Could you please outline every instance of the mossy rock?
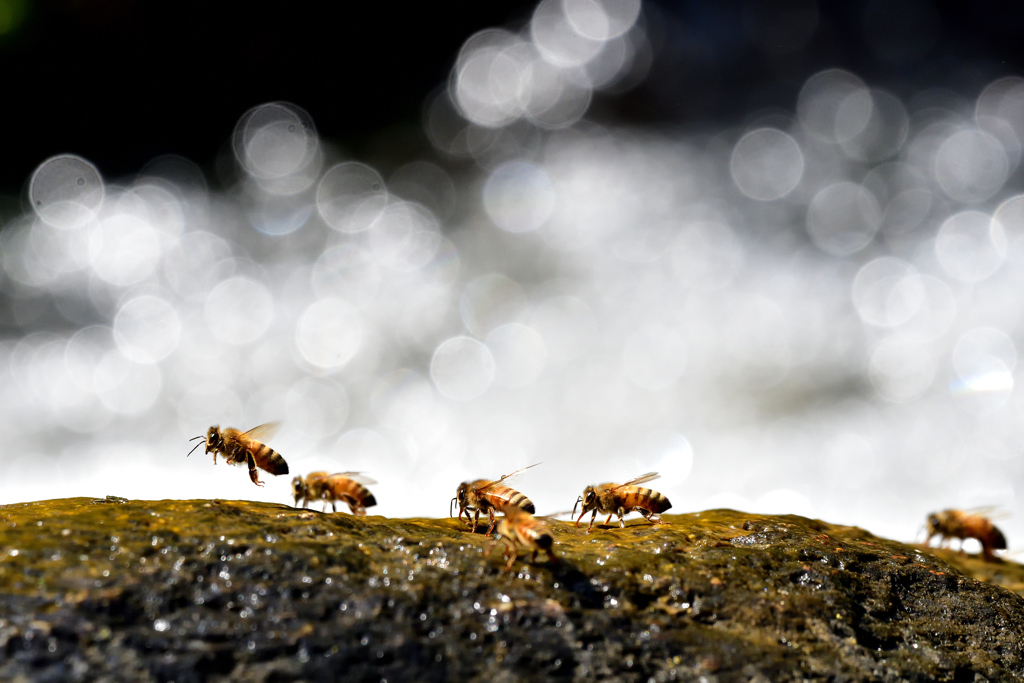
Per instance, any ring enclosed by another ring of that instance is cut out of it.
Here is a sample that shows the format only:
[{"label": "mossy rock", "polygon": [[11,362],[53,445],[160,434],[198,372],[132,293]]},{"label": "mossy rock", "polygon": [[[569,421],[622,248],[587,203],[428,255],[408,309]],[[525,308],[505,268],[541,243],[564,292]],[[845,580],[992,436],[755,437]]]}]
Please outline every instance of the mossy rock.
[{"label": "mossy rock", "polygon": [[653,526],[642,520],[586,533],[567,522],[551,522],[558,563],[522,556],[508,573],[492,540],[452,519],[393,519],[327,514],[271,504],[230,501],[128,501],[72,499],[0,506],[0,680],[214,680],[489,681],[568,679],[635,681],[690,680],[727,681],[991,681],[1024,680],[1024,597],[990,580],[1019,591],[1024,587],[1024,568],[1012,562],[992,563],[881,539],[861,530],[790,516],[759,516],[728,510],[665,516],[666,524]]}]

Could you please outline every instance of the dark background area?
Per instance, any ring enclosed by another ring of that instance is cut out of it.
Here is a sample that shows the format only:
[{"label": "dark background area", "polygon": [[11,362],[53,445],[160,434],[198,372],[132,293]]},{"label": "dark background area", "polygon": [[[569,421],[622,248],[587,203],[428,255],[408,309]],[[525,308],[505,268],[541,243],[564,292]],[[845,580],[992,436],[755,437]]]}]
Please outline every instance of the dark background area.
[{"label": "dark background area", "polygon": [[[3,105],[0,109],[0,195],[17,194],[35,167],[52,154],[71,152],[89,158],[110,178],[133,173],[155,155],[177,153],[209,166],[241,114],[258,103],[275,100],[292,101],[309,110],[321,134],[359,156],[370,141],[398,128],[417,127],[423,98],[445,81],[460,46],[472,33],[487,27],[524,25],[536,3],[531,0],[450,0],[444,3],[154,2],[147,0],[0,0],[0,72],[3,76]],[[661,125],[694,125],[703,121],[728,122],[766,105],[792,109],[800,84],[813,72],[833,65],[851,69],[872,86],[887,87],[902,97],[927,86],[945,87],[972,97],[996,76],[1024,71],[1024,3],[1007,0],[983,0],[979,2],[819,2],[813,36],[796,52],[766,48],[764,27],[777,26],[814,3],[743,1],[660,0],[645,3],[645,15],[656,58],[649,78],[626,97],[605,94],[595,100],[590,116],[599,120]],[[878,49],[879,34],[897,50]],[[866,26],[873,26],[875,41],[866,36]]]}]

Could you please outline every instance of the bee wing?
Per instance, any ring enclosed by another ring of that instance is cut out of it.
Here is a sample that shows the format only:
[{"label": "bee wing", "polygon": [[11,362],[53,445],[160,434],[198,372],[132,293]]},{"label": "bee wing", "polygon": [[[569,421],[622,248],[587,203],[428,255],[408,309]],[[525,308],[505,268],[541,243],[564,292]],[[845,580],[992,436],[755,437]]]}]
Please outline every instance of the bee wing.
[{"label": "bee wing", "polygon": [[624,487],[637,485],[651,481],[661,477],[658,472],[649,472],[624,483],[611,488],[610,490],[616,490]]},{"label": "bee wing", "polygon": [[374,485],[378,483],[377,481],[359,472],[342,472],[329,475],[332,477],[345,477],[357,483],[364,485]]},{"label": "bee wing", "polygon": [[964,509],[963,511],[968,513],[982,516],[992,520],[996,520],[1007,519],[1013,516],[1012,512],[998,505],[989,505],[985,506],[980,506]]},{"label": "bee wing", "polygon": [[260,442],[271,439],[277,431],[280,425],[280,422],[269,422],[257,426],[241,434],[240,437],[248,440]]},{"label": "bee wing", "polygon": [[476,489],[477,492],[482,492],[495,486],[500,483],[508,481],[516,477],[523,472],[542,463],[536,463],[520,469],[508,474],[504,475],[498,479],[484,484]]}]

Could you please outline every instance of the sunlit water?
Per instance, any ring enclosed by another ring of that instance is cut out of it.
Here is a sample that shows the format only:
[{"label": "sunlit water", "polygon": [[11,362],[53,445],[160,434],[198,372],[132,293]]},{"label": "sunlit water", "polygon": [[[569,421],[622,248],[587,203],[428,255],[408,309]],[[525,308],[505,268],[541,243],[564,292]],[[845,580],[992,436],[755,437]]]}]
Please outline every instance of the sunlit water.
[{"label": "sunlit water", "polygon": [[[89,161],[68,154],[42,162],[27,189],[32,209],[0,231],[6,315],[24,334],[0,341],[0,419],[4,435],[0,503],[79,495],[143,498],[221,497],[290,502],[289,478],[264,475],[265,489],[199,450],[186,459],[191,439],[213,424],[243,428],[280,419],[273,445],[298,475],[317,469],[361,471],[376,479],[377,514],[443,516],[460,480],[503,474],[539,461],[517,484],[543,513],[568,510],[585,485],[661,471],[655,484],[680,512],[715,507],[809,515],[909,540],[932,509],[986,505],[1017,513],[1024,435],[1016,345],[1024,333],[1024,200],[1019,170],[1024,129],[1024,78],[1003,78],[969,97],[928,91],[904,101],[848,72],[830,69],[808,79],[790,111],[752,112],[747,126],[694,133],[602,128],[585,120],[593,91],[620,92],[643,77],[652,58],[637,3],[544,2],[525,31],[489,30],[468,38],[447,85],[425,104],[423,126],[437,153],[383,176],[373,165],[338,156],[300,106],[273,102],[244,113],[231,137],[238,182],[214,192],[196,164],[178,157],[157,158],[132,179],[106,180]],[[1001,521],[1013,547],[1024,537],[1024,515]]]}]

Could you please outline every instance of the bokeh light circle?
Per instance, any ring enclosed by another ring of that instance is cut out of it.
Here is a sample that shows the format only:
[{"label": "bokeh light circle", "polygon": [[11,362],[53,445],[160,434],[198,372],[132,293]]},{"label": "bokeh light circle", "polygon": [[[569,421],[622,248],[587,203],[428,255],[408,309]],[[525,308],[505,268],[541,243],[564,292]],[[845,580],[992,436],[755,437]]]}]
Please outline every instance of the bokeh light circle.
[{"label": "bokeh light circle", "polygon": [[747,133],[734,146],[730,162],[730,169],[734,182],[744,194],[754,199],[765,201],[778,199],[787,195],[800,183],[804,169],[804,157],[799,145],[790,135],[774,128],[762,128]]},{"label": "bokeh light circle", "polygon": [[277,180],[300,173],[319,158],[319,140],[312,119],[307,112],[294,104],[282,102],[272,102],[254,107],[241,117],[235,128],[233,142],[235,155],[241,165],[250,175],[263,180]]},{"label": "bokeh light circle", "polygon": [[112,350],[102,357],[95,369],[95,392],[105,406],[113,412],[123,415],[139,415],[150,409],[157,401],[163,386],[162,373],[156,364],[134,362],[117,350]]},{"label": "bokeh light circle", "polygon": [[1003,263],[1006,253],[1006,240],[999,223],[993,223],[988,215],[975,211],[965,211],[952,216],[943,223],[935,239],[935,252],[942,267],[950,276],[965,282],[974,282],[982,280],[993,274]]},{"label": "bokeh light circle", "polygon": [[544,369],[547,353],[543,338],[531,327],[518,323],[508,323],[495,328],[486,336],[486,345],[494,357],[496,369],[495,380],[498,384],[514,387],[526,386],[536,381]]},{"label": "bokeh light circle", "polygon": [[871,242],[879,227],[881,218],[881,210],[875,197],[861,185],[844,181],[829,186],[819,191],[810,202],[807,214],[807,228],[814,243],[825,252],[839,256],[849,255],[863,249]]},{"label": "bokeh light circle", "polygon": [[182,327],[180,318],[174,306],[165,299],[150,295],[145,295],[130,300],[120,307],[114,319],[113,330],[114,338],[118,348],[125,357],[137,363],[154,363],[167,357],[177,346],[181,336]]},{"label": "bokeh light circle", "polygon": [[490,174],[483,188],[484,207],[493,222],[501,229],[513,233],[523,233],[538,229],[550,218],[555,208],[557,196],[552,182],[547,174],[535,165],[522,161],[511,161],[499,166]]},{"label": "bokeh light circle", "polygon": [[105,190],[102,178],[94,165],[78,156],[70,155],[59,155],[46,160],[34,171],[29,184],[28,195],[31,206],[43,221],[56,228],[65,229],[78,228],[93,220],[103,203]]},{"label": "bokeh light circle", "polygon": [[999,141],[991,135],[979,130],[963,130],[950,135],[940,146],[935,157],[935,176],[940,187],[952,199],[963,202],[974,203],[983,201],[994,195],[1006,182],[1009,170],[1007,155]]},{"label": "bokeh light circle", "polygon": [[204,312],[207,325],[214,336],[221,341],[235,345],[247,344],[263,336],[268,329],[272,320],[274,309],[272,296],[266,286],[248,277],[239,276],[225,280],[217,285],[208,295],[204,307]]},{"label": "bokeh light circle", "polygon": [[634,26],[639,16],[641,8],[641,0],[562,0],[562,10],[573,29],[582,36],[596,41],[608,41],[623,34]]},{"label": "bokeh light circle", "polygon": [[1002,234],[1005,240],[1007,260],[1017,266],[1024,266],[1024,194],[1018,194],[1004,201],[997,209],[992,218],[992,234],[997,235]]},{"label": "bokeh light circle", "polygon": [[163,252],[161,236],[150,224],[137,217],[126,214],[115,214],[100,221],[90,236],[88,250],[91,265],[98,276],[114,285],[125,286],[139,283],[153,274],[159,264]]},{"label": "bokeh light circle", "polygon": [[[835,143],[857,134],[867,126],[870,116],[870,108],[861,108],[858,122],[854,121],[848,100],[851,96],[869,92],[866,86],[860,78],[846,71],[838,69],[830,69],[815,74],[806,81],[799,94],[797,102],[797,114],[804,128],[814,137],[821,141]],[[845,104],[847,108],[840,132],[836,130],[840,111]]]},{"label": "bokeh light circle", "polygon": [[913,266],[893,257],[881,257],[866,264],[858,271],[853,284],[853,302],[862,320],[871,325],[881,327],[891,327],[899,325],[911,318],[923,304],[926,295],[924,287]]},{"label": "bokeh light circle", "polygon": [[493,383],[496,373],[495,359],[486,345],[470,337],[458,336],[447,340],[438,346],[433,355],[430,365],[430,374],[439,392],[448,398],[459,401],[469,401],[482,395]]},{"label": "bokeh light circle", "polygon": [[685,436],[677,432],[666,430],[660,430],[647,435],[637,446],[634,452],[637,472],[657,471],[662,477],[648,485],[663,492],[667,488],[678,487],[686,481],[692,469],[694,457],[692,446]]},{"label": "bokeh light circle", "polygon": [[387,204],[387,195],[383,180],[379,173],[367,165],[356,162],[344,162],[334,166],[325,173],[317,189],[316,202],[320,214],[326,223],[335,229],[346,233],[361,232],[373,225],[382,214]]},{"label": "bokeh light circle", "polygon": [[345,366],[360,349],[364,336],[364,326],[357,312],[348,302],[338,298],[328,297],[317,301],[307,307],[297,322],[295,338],[299,352],[306,361],[317,367],[332,370]]}]

